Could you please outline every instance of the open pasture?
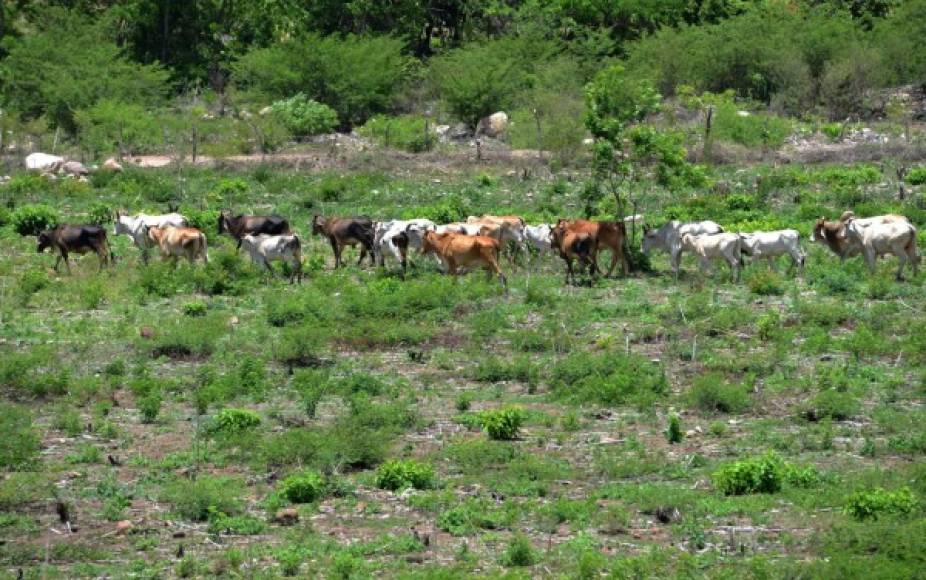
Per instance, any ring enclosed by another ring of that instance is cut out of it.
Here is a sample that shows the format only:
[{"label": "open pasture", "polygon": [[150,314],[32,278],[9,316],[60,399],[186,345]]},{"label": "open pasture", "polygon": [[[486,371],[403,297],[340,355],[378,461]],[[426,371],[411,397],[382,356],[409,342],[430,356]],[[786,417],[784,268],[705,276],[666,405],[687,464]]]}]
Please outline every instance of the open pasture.
[{"label": "open pasture", "polygon": [[[551,254],[501,260],[509,292],[479,272],[452,279],[415,251],[405,281],[396,262],[357,268],[357,248],[344,250],[347,267],[336,271],[328,241],[310,234],[313,214],[452,221],[486,213],[523,216],[530,225],[583,215],[581,178],[550,181],[489,165],[484,170],[311,173],[277,165],[185,170],[128,170],[121,174],[96,173],[88,184],[16,174],[0,193],[16,207],[0,211],[0,463],[8,471],[0,483],[0,566],[13,577],[21,569],[26,577],[128,576],[477,577],[847,577],[865,568],[872,577],[916,577],[926,566],[926,409],[926,293],[923,274],[894,282],[895,257],[883,259],[872,277],[859,256],[843,262],[808,238],[815,219],[851,208],[860,216],[900,212],[917,225],[922,252],[926,217],[922,190],[898,203],[891,173],[870,165],[718,168],[721,189],[647,193],[646,221],[714,219],[728,231],[797,229],[807,256],[803,276],[749,261],[737,285],[724,265],[707,277],[688,254],[675,281],[666,254],[651,254],[651,268],[584,286],[564,286],[563,261]],[[99,273],[95,255],[78,258],[71,274],[53,272],[53,255],[35,253],[35,237],[17,235],[10,220],[26,204],[45,204],[70,224],[105,218],[116,263]],[[303,243],[303,284],[270,277],[215,229],[222,210],[286,216]],[[210,262],[173,266],[154,256],[146,266],[129,238],[111,234],[114,211],[164,213],[170,200],[208,236]],[[640,229],[633,234],[632,253],[639,259]]]}]

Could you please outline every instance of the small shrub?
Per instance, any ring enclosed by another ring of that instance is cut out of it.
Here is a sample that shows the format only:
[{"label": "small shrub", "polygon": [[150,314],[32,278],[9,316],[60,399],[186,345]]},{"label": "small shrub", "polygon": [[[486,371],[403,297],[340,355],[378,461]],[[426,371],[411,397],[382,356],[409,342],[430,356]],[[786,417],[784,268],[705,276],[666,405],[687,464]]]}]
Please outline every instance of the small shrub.
[{"label": "small shrub", "polygon": [[163,400],[161,393],[159,389],[154,389],[139,399],[138,406],[144,423],[154,423],[159,414]]},{"label": "small shrub", "polygon": [[906,182],[911,185],[921,185],[926,184],[926,166],[920,166],[909,170],[904,178]]},{"label": "small shrub", "polygon": [[36,204],[28,204],[17,207],[13,212],[10,219],[14,229],[20,236],[36,236],[42,231],[56,226],[59,222],[57,212],[52,208],[46,205]]},{"label": "small shrub", "polygon": [[781,317],[777,311],[772,310],[763,315],[756,320],[757,334],[763,341],[768,341],[776,337],[780,331],[782,322]]},{"label": "small shrub", "polygon": [[227,408],[220,410],[213,419],[208,429],[212,434],[236,435],[254,430],[261,424],[261,417],[256,413],[246,409]]},{"label": "small shrub", "polygon": [[291,502],[299,504],[304,503],[311,503],[323,497],[326,489],[325,482],[320,474],[312,472],[305,472],[290,476],[283,480],[281,487],[281,495]]},{"label": "small shrub", "polygon": [[857,520],[862,521],[870,519],[875,520],[884,514],[905,515],[910,513],[917,507],[917,501],[910,489],[905,487],[895,491],[889,491],[879,488],[872,490],[856,492],[847,498],[844,508],[844,512]]},{"label": "small shrub", "polygon": [[194,301],[183,304],[182,309],[183,314],[190,317],[196,317],[205,316],[207,309],[207,304],[202,301]]},{"label": "small shrub", "polygon": [[368,120],[359,130],[360,134],[385,147],[390,147],[416,153],[424,151],[430,148],[434,140],[434,136],[429,132],[425,133],[426,118],[416,115],[404,115],[396,117],[390,117],[382,115],[377,115]]},{"label": "small shrub", "polygon": [[455,401],[455,407],[458,411],[463,412],[468,411],[471,407],[472,402],[475,396],[469,391],[465,391],[458,394]]},{"label": "small shrub", "polygon": [[293,577],[298,575],[301,566],[305,558],[303,551],[295,548],[289,548],[278,550],[275,555],[277,560],[280,564],[282,574],[286,577]]},{"label": "small shrub", "polygon": [[771,270],[763,269],[754,272],[749,275],[746,280],[747,285],[753,294],[768,296],[779,296],[784,294],[784,284],[781,275]]},{"label": "small shrub", "polygon": [[489,410],[483,411],[480,415],[480,419],[483,427],[490,439],[497,440],[512,440],[516,438],[525,417],[522,409],[518,407],[505,407],[507,408]]},{"label": "small shrub", "polygon": [[850,419],[858,413],[859,403],[852,394],[834,389],[828,389],[819,393],[803,405],[801,413],[808,421],[817,421],[827,418],[839,421]]},{"label": "small shrub", "polygon": [[241,509],[239,497],[241,490],[239,483],[232,479],[225,477],[201,476],[194,480],[179,479],[165,487],[162,496],[180,516],[192,521],[203,522],[219,513],[231,516],[239,513]]},{"label": "small shrub", "polygon": [[746,409],[750,403],[749,395],[744,385],[728,383],[720,373],[708,373],[696,378],[688,394],[689,399],[693,405],[705,411],[727,413],[735,413]]},{"label": "small shrub", "polygon": [[104,225],[109,223],[114,220],[114,213],[109,206],[102,202],[96,202],[88,209],[88,223],[100,225]]},{"label": "small shrub", "polygon": [[669,418],[668,426],[665,433],[668,441],[671,444],[680,443],[684,436],[681,425],[681,421],[679,415],[675,413],[672,413]]},{"label": "small shrub", "polygon": [[726,495],[740,495],[758,493],[774,493],[780,490],[784,479],[784,464],[778,455],[772,451],[762,456],[750,458],[726,464],[719,469],[713,476],[714,482],[717,488]]},{"label": "small shrub", "polygon": [[338,126],[338,117],[336,111],[330,107],[309,98],[301,92],[291,97],[271,104],[271,111],[278,116],[289,131],[295,136],[308,136],[329,133]]},{"label": "small shrub", "polygon": [[31,465],[38,455],[41,441],[34,428],[31,414],[26,409],[7,403],[0,403],[0,467],[7,469],[20,469]]},{"label": "small shrub", "polygon": [[210,514],[208,532],[214,535],[226,534],[239,535],[257,535],[262,533],[266,530],[266,526],[265,522],[255,517],[246,515],[236,516],[229,516],[223,513],[213,510]]},{"label": "small shrub", "polygon": [[421,490],[433,487],[435,476],[433,468],[429,465],[413,460],[393,460],[382,464],[376,471],[376,484],[379,488],[395,491],[410,487]]},{"label": "small shrub", "polygon": [[27,306],[33,295],[50,285],[51,281],[49,277],[44,270],[38,269],[30,269],[25,271],[16,283],[16,288],[20,303],[23,307]]},{"label": "small shrub", "polygon": [[528,537],[519,533],[513,536],[502,558],[502,564],[511,567],[522,567],[531,566],[537,562],[537,555]]}]

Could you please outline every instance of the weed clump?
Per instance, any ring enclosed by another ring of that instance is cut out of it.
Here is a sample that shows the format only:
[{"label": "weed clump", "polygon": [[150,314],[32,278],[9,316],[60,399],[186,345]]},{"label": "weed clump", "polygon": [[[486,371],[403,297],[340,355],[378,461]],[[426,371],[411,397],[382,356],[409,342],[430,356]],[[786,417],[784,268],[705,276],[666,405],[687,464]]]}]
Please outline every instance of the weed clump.
[{"label": "weed clump", "polygon": [[672,413],[669,418],[668,425],[665,433],[667,440],[670,444],[676,444],[682,442],[684,435],[681,425],[681,419],[677,413]]},{"label": "weed clump", "polygon": [[41,204],[26,204],[18,207],[13,211],[10,217],[10,221],[15,231],[22,236],[37,236],[41,231],[52,228],[60,222],[56,211],[49,206]]},{"label": "weed clump", "polygon": [[688,394],[688,398],[692,404],[702,410],[710,412],[731,413],[739,412],[747,408],[750,403],[748,392],[742,384],[729,384],[720,373],[708,373],[696,378]]},{"label": "weed clump", "polygon": [[226,408],[219,411],[213,419],[207,430],[212,434],[236,435],[252,431],[260,425],[261,421],[260,416],[256,413],[246,409]]},{"label": "weed clump", "polygon": [[326,489],[325,482],[320,474],[313,472],[307,471],[286,478],[282,483],[281,488],[281,495],[291,502],[299,504],[304,503],[311,503],[323,497]]},{"label": "weed clump", "polygon": [[537,562],[537,555],[529,539],[525,535],[518,533],[512,538],[502,558],[502,564],[511,567],[524,567],[531,566]]},{"label": "weed clump", "polygon": [[40,449],[40,440],[34,428],[31,414],[25,409],[18,406],[2,402],[0,406],[0,467],[7,469],[20,469],[25,468],[32,464],[36,458]]},{"label": "weed clump", "polygon": [[241,490],[237,481],[226,477],[201,476],[194,480],[177,480],[165,487],[161,498],[168,502],[180,516],[191,521],[202,522],[208,521],[211,515],[219,513],[230,516],[237,515],[241,510],[241,503],[239,498]]},{"label": "weed clump", "polygon": [[844,513],[859,521],[870,520],[875,520],[885,514],[904,515],[911,513],[917,507],[917,501],[910,489],[905,487],[895,491],[888,491],[880,487],[872,490],[860,491],[853,494],[846,499]]},{"label": "weed clump", "polygon": [[524,420],[524,413],[522,409],[518,407],[505,407],[507,408],[489,410],[483,411],[480,415],[480,421],[489,438],[495,440],[512,440],[517,438],[521,426]]},{"label": "weed clump", "polygon": [[432,466],[413,460],[393,460],[382,464],[376,471],[376,484],[379,488],[395,491],[409,487],[422,490],[430,488],[434,486],[435,475]]},{"label": "weed clump", "polygon": [[552,370],[550,382],[555,397],[571,399],[576,402],[592,402],[611,406],[630,402],[643,406],[663,396],[668,391],[668,381],[663,371],[659,366],[640,356],[614,353],[593,354],[584,352],[576,352],[562,359]]},{"label": "weed clump", "polygon": [[726,495],[741,495],[759,493],[776,493],[781,489],[785,476],[784,463],[778,455],[772,451],[762,456],[729,463],[723,466],[713,476],[716,487]]}]

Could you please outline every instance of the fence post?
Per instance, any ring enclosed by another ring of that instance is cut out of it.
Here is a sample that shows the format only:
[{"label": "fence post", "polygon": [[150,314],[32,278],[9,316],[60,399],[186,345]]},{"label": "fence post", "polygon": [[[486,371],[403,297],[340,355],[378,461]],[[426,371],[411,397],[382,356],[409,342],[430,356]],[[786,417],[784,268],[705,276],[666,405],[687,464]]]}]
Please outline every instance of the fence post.
[{"label": "fence post", "polygon": [[710,163],[712,152],[712,118],[714,109],[713,105],[709,105],[707,109],[705,125],[703,152],[704,162]]}]

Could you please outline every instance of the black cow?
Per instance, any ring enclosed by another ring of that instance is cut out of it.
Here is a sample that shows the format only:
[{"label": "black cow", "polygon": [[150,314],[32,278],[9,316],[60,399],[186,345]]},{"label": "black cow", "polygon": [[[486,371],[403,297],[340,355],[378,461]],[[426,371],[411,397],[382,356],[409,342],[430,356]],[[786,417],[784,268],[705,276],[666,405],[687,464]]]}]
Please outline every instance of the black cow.
[{"label": "black cow", "polygon": [[218,220],[218,234],[228,232],[237,242],[236,249],[240,249],[242,237],[249,234],[254,235],[266,234],[271,235],[288,235],[292,233],[289,223],[285,218],[278,216],[262,216],[242,215],[232,216],[229,211],[221,211]]},{"label": "black cow", "polygon": [[107,237],[105,228],[95,225],[60,225],[52,229],[43,231],[38,236],[37,252],[41,253],[47,248],[52,247],[58,250],[58,256],[55,263],[55,270],[58,271],[61,259],[63,259],[69,273],[71,272],[68,257],[69,252],[84,254],[92,251],[98,255],[100,262],[100,270],[114,258],[108,246]]}]

